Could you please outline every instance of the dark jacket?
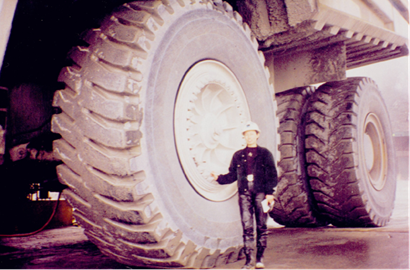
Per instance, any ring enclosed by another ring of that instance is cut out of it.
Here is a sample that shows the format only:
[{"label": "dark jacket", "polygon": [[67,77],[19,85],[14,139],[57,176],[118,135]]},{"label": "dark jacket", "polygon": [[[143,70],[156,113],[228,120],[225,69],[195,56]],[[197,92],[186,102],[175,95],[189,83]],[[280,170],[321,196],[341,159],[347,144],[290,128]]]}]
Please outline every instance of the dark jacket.
[{"label": "dark jacket", "polygon": [[[277,173],[272,153],[268,149],[258,146],[257,147],[257,153],[254,160],[254,167],[253,171],[254,177],[254,188],[256,192],[262,192],[266,194],[273,194],[275,188],[277,184]],[[229,173],[223,175],[219,175],[217,182],[220,184],[229,184],[238,180],[238,192],[241,194],[248,189],[248,182],[246,172],[246,166],[247,158],[245,152],[245,148],[234,153],[229,169]]]}]

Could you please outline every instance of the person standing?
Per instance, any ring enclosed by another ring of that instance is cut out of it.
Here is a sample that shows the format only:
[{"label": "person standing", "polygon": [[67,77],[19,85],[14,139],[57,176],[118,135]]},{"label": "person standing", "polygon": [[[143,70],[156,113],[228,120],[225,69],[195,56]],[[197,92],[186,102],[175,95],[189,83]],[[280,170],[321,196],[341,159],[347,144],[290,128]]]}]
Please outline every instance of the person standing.
[{"label": "person standing", "polygon": [[[240,213],[243,230],[244,252],[245,250],[246,261],[243,269],[250,269],[255,267],[259,269],[264,267],[262,259],[267,243],[267,213],[263,212],[262,202],[265,198],[271,207],[274,205],[274,189],[277,184],[277,173],[272,153],[267,149],[258,145],[257,142],[260,134],[260,130],[257,124],[253,122],[247,122],[243,130],[243,134],[247,144],[246,148],[240,150],[234,153],[230,165],[228,174],[217,175],[214,171],[211,174],[213,179],[222,185],[232,183],[236,181],[238,185]],[[257,234],[256,243],[256,254],[255,252],[254,219],[256,219],[256,230]]]}]

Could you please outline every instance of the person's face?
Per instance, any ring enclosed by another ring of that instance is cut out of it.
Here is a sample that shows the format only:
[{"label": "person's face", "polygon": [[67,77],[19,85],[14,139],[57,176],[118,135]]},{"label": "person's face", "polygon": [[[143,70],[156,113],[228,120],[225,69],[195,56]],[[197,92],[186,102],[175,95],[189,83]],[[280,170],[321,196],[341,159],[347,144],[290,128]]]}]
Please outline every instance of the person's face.
[{"label": "person's face", "polygon": [[246,131],[244,134],[245,139],[247,144],[247,146],[254,147],[257,145],[257,141],[259,137],[259,133],[253,130],[249,130],[251,131]]}]

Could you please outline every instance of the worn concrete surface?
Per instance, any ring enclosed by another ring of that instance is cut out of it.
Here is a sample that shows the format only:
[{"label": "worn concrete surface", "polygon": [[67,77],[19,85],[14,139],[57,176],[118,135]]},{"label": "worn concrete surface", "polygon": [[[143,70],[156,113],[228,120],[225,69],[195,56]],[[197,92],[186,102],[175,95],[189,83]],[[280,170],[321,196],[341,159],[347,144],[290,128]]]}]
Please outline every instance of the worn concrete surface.
[{"label": "worn concrete surface", "polygon": [[[409,269],[409,181],[399,180],[397,184],[395,207],[390,221],[385,227],[375,228],[343,228],[327,227],[310,229],[306,228],[283,228],[272,222],[268,223],[270,226],[267,251],[265,253],[265,266],[270,269],[282,269],[286,268],[295,269]],[[244,260],[223,267],[229,269],[240,268],[244,264]]]},{"label": "worn concrete surface", "polygon": [[[398,181],[395,208],[390,222],[386,227],[378,228],[340,228],[328,227],[311,229],[307,228],[283,228],[270,221],[268,245],[265,255],[265,266],[270,269],[401,269],[409,269],[409,227],[408,218],[409,214],[408,181]],[[39,269],[49,268],[64,269],[83,268],[93,269],[102,268],[119,269],[130,268],[111,259],[102,254],[97,247],[88,241],[81,228],[75,227],[65,227],[67,228],[47,230],[32,236],[21,238],[17,237],[0,239],[0,268]],[[244,260],[221,267],[225,269],[242,268]]]}]

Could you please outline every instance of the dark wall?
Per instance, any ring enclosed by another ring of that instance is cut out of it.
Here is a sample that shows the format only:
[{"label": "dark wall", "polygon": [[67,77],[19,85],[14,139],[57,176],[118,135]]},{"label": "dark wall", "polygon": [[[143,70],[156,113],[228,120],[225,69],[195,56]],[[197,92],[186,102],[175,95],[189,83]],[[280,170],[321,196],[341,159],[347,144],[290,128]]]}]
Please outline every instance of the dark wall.
[{"label": "dark wall", "polygon": [[0,85],[9,89],[9,106],[7,134],[7,147],[9,148],[15,145],[28,142],[32,138],[48,130],[52,111],[51,104],[54,91],[63,88],[57,81],[58,75],[63,66],[69,65],[66,55],[72,47],[83,44],[81,33],[88,29],[98,27],[100,21],[117,6],[126,1],[109,0],[19,0],[16,9],[9,40],[0,75]]},{"label": "dark wall", "polygon": [[[50,122],[53,112],[52,103],[53,93],[62,87],[57,81],[58,74],[63,67],[70,64],[66,59],[66,55],[73,46],[81,45],[80,34],[87,29],[97,27],[101,19],[124,1],[110,0],[19,0],[13,22],[10,37],[0,75],[0,86],[6,87],[9,91],[1,91],[0,99],[0,108],[7,107],[7,132],[6,151],[17,145],[28,143],[27,148],[39,151],[51,152],[52,141],[57,138],[56,134],[52,134],[50,130]],[[59,161],[41,160],[28,155],[21,159],[13,161],[10,157],[5,157],[5,162],[0,165],[0,183],[4,192],[0,199],[0,215],[2,219],[0,227],[0,234],[5,233],[27,232],[27,224],[39,224],[38,228],[43,224],[42,215],[29,211],[27,194],[34,192],[30,189],[32,183],[40,183],[42,188],[47,191],[61,191],[64,187],[58,182],[55,168]],[[0,125],[5,125],[4,115],[0,115]]]},{"label": "dark wall", "polygon": [[12,25],[12,29],[3,64],[0,80],[1,84],[10,88],[20,82],[46,84],[55,81],[61,68],[65,64],[66,55],[70,48],[80,43],[80,35],[84,30],[98,26],[101,19],[123,1],[113,0],[61,0],[57,1],[51,0],[19,0]]}]

